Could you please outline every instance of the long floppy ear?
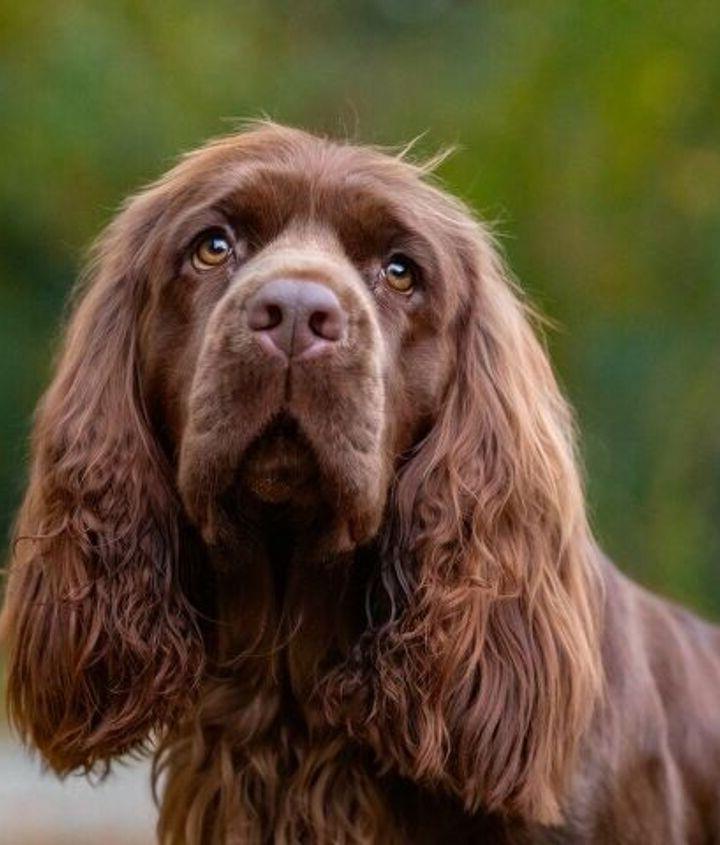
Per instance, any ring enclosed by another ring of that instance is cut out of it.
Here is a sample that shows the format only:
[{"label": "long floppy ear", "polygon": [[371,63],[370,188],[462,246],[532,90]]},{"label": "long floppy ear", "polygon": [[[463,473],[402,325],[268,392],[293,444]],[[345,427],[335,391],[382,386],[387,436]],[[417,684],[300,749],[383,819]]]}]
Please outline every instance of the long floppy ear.
[{"label": "long floppy ear", "polygon": [[532,822],[551,823],[559,821],[562,796],[579,739],[588,723],[601,683],[593,541],[586,523],[582,487],[576,466],[571,415],[523,306],[487,234],[469,220],[456,243],[461,273],[472,282],[454,330],[457,346],[456,368],[435,425],[402,470],[394,494],[394,509],[383,555],[380,593],[385,595],[385,613],[356,654],[356,663],[335,688],[336,695],[355,700],[355,711],[344,717],[347,727],[373,744],[381,760],[392,761],[407,778],[457,794],[469,811],[479,809],[517,814]]},{"label": "long floppy ear", "polygon": [[202,641],[190,606],[181,587],[178,556],[179,506],[160,451],[149,428],[140,390],[136,348],[141,294],[148,257],[142,249],[158,212],[150,192],[132,201],[102,236],[69,326],[54,380],[37,409],[32,444],[32,464],[29,485],[18,519],[3,620],[10,642],[7,691],[10,716],[26,740],[36,746],[56,772],[107,767],[112,757],[142,746],[149,732],[173,720],[195,684],[203,659]]}]

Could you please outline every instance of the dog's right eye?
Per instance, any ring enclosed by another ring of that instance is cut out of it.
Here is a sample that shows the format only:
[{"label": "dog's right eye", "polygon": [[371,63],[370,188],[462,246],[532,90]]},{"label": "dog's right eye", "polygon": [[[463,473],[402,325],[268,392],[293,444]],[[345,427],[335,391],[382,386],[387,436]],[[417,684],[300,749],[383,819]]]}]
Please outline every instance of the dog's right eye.
[{"label": "dog's right eye", "polygon": [[194,268],[201,272],[216,268],[226,263],[233,253],[233,249],[229,239],[223,231],[213,231],[202,236],[195,246],[192,255],[192,263]]}]

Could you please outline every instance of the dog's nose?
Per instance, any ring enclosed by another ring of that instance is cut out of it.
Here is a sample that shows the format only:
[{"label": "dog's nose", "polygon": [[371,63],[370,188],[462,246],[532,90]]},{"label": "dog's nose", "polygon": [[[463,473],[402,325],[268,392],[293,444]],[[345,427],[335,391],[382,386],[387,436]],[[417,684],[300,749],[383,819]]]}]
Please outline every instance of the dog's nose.
[{"label": "dog's nose", "polygon": [[258,334],[258,339],[264,344],[270,344],[286,356],[308,358],[318,354],[343,338],[347,325],[347,317],[336,296],[327,286],[316,282],[277,279],[267,283],[254,294],[247,303],[247,319],[250,329]]}]

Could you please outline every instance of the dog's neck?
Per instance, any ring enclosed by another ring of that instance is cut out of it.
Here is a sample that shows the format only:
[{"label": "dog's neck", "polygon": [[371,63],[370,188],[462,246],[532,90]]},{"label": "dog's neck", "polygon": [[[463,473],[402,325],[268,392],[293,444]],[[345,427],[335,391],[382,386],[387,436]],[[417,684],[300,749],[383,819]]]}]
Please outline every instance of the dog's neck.
[{"label": "dog's neck", "polygon": [[285,508],[271,508],[244,525],[233,548],[214,553],[223,557],[217,566],[217,665],[226,667],[240,685],[276,685],[304,708],[310,704],[313,691],[325,671],[343,660],[365,626],[365,605],[366,587],[377,558],[373,547],[332,556],[318,557],[318,549],[323,549],[323,538],[317,535],[315,521]]}]

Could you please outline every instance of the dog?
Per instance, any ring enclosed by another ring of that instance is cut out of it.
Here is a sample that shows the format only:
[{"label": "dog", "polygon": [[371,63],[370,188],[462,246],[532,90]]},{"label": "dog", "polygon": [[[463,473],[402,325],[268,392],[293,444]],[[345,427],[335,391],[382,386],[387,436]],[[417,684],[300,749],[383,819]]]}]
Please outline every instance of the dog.
[{"label": "dog", "polygon": [[159,840],[171,843],[707,843],[720,841],[720,634],[718,629],[631,583],[600,553],[588,525],[570,410],[558,387],[530,307],[510,279],[489,231],[434,181],[429,165],[265,122],[208,144],[125,204],[96,245],[79,287],[52,383],[37,408],[28,488],[17,524],[4,616],[9,641],[8,702],[13,723],[56,773],[105,772],[116,757],[152,750],[160,799]]}]

